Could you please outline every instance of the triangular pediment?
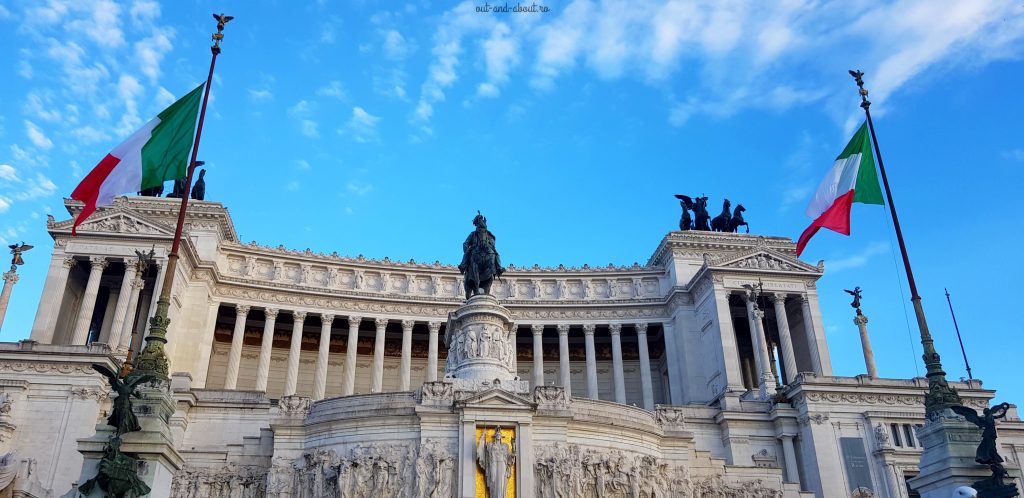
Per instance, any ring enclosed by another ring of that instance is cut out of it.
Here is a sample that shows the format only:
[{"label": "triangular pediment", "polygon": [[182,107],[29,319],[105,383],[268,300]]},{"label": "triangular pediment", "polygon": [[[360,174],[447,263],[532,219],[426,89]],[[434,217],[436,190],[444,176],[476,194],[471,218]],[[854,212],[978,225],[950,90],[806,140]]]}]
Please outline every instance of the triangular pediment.
[{"label": "triangular pediment", "polygon": [[821,273],[823,270],[792,257],[769,249],[759,248],[741,253],[728,255],[721,258],[714,262],[713,267],[757,271],[773,271],[807,273]]},{"label": "triangular pediment", "polygon": [[498,388],[492,388],[488,390],[476,393],[463,399],[459,400],[458,404],[479,407],[492,407],[513,408],[517,407],[526,408],[533,408],[533,404],[531,400],[511,392]]},{"label": "triangular pediment", "polygon": [[[158,223],[146,219],[140,215],[128,209],[116,205],[110,208],[101,210],[91,216],[76,229],[78,233],[149,235],[160,236],[173,236],[173,230]],[[70,231],[74,222],[74,218],[51,224],[50,231]]]}]

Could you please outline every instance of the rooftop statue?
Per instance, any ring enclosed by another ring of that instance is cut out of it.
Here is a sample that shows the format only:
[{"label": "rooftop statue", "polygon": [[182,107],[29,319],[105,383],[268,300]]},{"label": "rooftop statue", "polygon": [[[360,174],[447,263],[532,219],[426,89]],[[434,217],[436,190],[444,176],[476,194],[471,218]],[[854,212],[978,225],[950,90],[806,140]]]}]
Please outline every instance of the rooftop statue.
[{"label": "rooftop statue", "polygon": [[474,295],[481,294],[490,294],[490,288],[494,279],[504,273],[500,261],[500,257],[495,247],[495,236],[487,229],[486,218],[479,212],[472,222],[476,228],[467,238],[463,244],[463,258],[458,267],[460,272],[464,275],[464,287],[467,299]]},{"label": "rooftop statue", "polygon": [[199,177],[194,185],[191,190],[191,199],[198,200],[205,200],[206,183],[205,180],[205,169],[201,169],[199,173]]},{"label": "rooftop statue", "polygon": [[862,292],[860,287],[856,286],[853,290],[844,289],[844,291],[854,297],[853,301],[851,303],[851,307],[855,308],[857,315],[862,315],[861,308],[861,298]]},{"label": "rooftop statue", "polygon": [[732,216],[730,212],[731,202],[726,198],[723,203],[723,209],[721,213],[711,220],[711,225],[712,231],[721,232],[725,232],[730,231]]},{"label": "rooftop statue", "polygon": [[710,231],[711,229],[708,222],[710,217],[706,208],[708,197],[697,197],[693,198],[684,195],[676,194],[675,197],[681,200],[681,205],[683,208],[683,220],[681,220],[681,228],[682,230],[683,221],[689,217],[688,209],[694,211],[694,222],[690,229],[704,231]]},{"label": "rooftop statue", "polygon": [[732,233],[738,232],[738,228],[743,225],[746,229],[746,233],[749,233],[749,225],[743,218],[742,214],[745,210],[745,208],[742,204],[738,204],[734,210],[727,231]]},{"label": "rooftop statue", "polygon": [[998,453],[996,424],[996,420],[1006,416],[1010,405],[1004,402],[991,408],[985,408],[980,416],[975,410],[964,406],[956,405],[950,407],[951,410],[982,429],[982,438],[976,451],[976,462],[989,467],[992,472],[990,477],[973,483],[972,487],[977,490],[979,496],[990,497],[1009,497],[1018,496],[1018,491],[1015,484],[1011,482],[1007,483],[1003,479],[1011,479],[1003,464],[1004,459]]},{"label": "rooftop statue", "polygon": [[24,261],[22,255],[22,253],[32,249],[34,246],[25,244],[23,241],[19,244],[15,244],[7,246],[11,249],[12,258],[11,265],[11,270],[15,270],[17,266],[24,265]]}]

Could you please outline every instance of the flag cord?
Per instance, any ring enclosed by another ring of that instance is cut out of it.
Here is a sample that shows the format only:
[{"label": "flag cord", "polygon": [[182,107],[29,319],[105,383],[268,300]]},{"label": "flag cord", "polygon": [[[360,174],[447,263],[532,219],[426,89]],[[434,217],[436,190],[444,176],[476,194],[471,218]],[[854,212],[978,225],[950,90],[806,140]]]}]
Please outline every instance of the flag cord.
[{"label": "flag cord", "polygon": [[[893,264],[893,270],[898,289],[901,295],[901,308],[904,315],[907,334],[911,349],[912,360],[915,370],[915,377],[920,377],[919,365],[917,361],[916,345],[909,321],[909,316],[907,310],[905,296],[899,272],[899,264],[896,255],[893,243],[893,231],[887,230],[890,242],[889,246]],[[883,218],[888,220],[883,210],[880,214]],[[891,227],[891,220],[887,226]]]}]

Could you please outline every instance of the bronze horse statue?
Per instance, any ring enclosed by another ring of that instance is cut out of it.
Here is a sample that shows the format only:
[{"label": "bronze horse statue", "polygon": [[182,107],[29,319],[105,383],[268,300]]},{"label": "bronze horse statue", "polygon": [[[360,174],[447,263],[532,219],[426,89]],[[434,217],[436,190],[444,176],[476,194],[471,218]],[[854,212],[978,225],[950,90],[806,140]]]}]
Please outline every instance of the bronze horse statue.
[{"label": "bronze horse statue", "polygon": [[472,222],[477,229],[469,235],[463,245],[464,257],[458,268],[464,276],[464,289],[468,300],[472,295],[482,294],[489,294],[493,279],[498,277],[506,270],[501,266],[500,257],[495,246],[496,237],[488,230],[485,217],[479,212]]},{"label": "bronze horse statue", "polygon": [[730,208],[731,204],[729,200],[725,199],[723,203],[723,210],[720,214],[711,220],[711,230],[717,232],[728,232],[734,230],[730,230],[731,222]]},{"label": "bronze horse statue", "polygon": [[742,213],[746,210],[742,204],[738,204],[733,213],[726,232],[737,232],[740,226],[744,226],[746,229],[746,233],[749,233],[749,223],[745,222]]}]

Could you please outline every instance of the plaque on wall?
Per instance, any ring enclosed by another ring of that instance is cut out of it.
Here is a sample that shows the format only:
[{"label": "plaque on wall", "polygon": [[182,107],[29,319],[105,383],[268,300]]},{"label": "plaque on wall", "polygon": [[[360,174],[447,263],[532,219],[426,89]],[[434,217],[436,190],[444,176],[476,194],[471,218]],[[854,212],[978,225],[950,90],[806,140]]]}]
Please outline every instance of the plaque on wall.
[{"label": "plaque on wall", "polygon": [[852,492],[860,488],[874,489],[871,478],[868,459],[866,453],[863,438],[855,437],[841,437],[840,444],[844,466],[850,491]]}]

